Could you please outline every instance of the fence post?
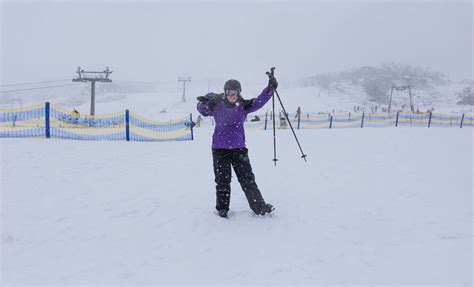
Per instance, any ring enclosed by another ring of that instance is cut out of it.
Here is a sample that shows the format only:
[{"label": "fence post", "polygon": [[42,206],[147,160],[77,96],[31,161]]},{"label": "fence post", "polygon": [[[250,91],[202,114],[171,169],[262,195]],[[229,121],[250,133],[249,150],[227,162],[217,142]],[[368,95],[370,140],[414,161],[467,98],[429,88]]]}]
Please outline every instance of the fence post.
[{"label": "fence post", "polygon": [[432,118],[432,112],[430,112],[429,120],[428,125],[428,129],[430,127]]},{"label": "fence post", "polygon": [[298,114],[298,121],[297,128],[299,131],[300,127],[300,124],[301,114],[302,113]]},{"label": "fence post", "polygon": [[399,111],[397,112],[396,121],[396,127],[398,127],[399,115]]},{"label": "fence post", "polygon": [[193,130],[193,126],[192,113],[190,113],[190,122],[191,136],[191,140],[194,140]]},{"label": "fence post", "polygon": [[460,126],[461,129],[463,127],[463,123],[465,115],[463,112],[461,123]]},{"label": "fence post", "polygon": [[125,130],[126,134],[126,141],[130,141],[130,129],[129,125],[130,119],[130,114],[128,108],[125,112],[125,116],[126,132]]},{"label": "fence post", "polygon": [[330,122],[329,129],[332,129],[333,116],[330,116]]},{"label": "fence post", "polygon": [[265,117],[265,121],[264,130],[268,129],[267,128],[268,113],[269,112],[266,112]]},{"label": "fence post", "polygon": [[361,128],[363,128],[364,121],[365,115],[365,114],[364,112],[362,117],[361,124]]},{"label": "fence post", "polygon": [[45,134],[46,138],[50,138],[50,104],[51,103],[47,102],[45,104]]}]

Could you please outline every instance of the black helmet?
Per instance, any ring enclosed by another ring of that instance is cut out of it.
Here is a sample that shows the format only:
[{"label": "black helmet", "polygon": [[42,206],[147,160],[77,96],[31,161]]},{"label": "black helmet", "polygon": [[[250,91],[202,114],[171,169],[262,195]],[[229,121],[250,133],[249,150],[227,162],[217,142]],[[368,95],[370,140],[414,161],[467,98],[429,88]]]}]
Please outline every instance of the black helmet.
[{"label": "black helmet", "polygon": [[231,90],[236,90],[240,92],[241,92],[241,87],[240,82],[234,79],[227,80],[224,86],[224,91]]}]

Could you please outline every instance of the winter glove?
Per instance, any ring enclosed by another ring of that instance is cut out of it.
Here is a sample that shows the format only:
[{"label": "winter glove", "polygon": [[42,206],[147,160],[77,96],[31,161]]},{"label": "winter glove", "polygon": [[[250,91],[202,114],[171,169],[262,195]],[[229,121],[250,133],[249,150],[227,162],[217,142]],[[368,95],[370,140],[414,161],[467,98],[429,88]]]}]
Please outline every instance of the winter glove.
[{"label": "winter glove", "polygon": [[209,100],[208,105],[209,109],[213,111],[218,102],[223,98],[223,94],[213,94],[213,97]]},{"label": "winter glove", "polygon": [[210,110],[214,110],[215,107],[219,101],[220,100],[223,98],[223,94],[221,94],[209,93],[204,96],[197,97],[198,102],[207,103],[208,106]]},{"label": "winter glove", "polygon": [[275,77],[271,76],[273,77],[270,77],[269,81],[268,86],[271,87],[275,90],[277,89],[278,85],[278,83]]},{"label": "winter glove", "polygon": [[196,98],[199,102],[203,102],[205,103],[212,99],[216,94],[214,93],[209,93],[204,96],[200,96]]}]

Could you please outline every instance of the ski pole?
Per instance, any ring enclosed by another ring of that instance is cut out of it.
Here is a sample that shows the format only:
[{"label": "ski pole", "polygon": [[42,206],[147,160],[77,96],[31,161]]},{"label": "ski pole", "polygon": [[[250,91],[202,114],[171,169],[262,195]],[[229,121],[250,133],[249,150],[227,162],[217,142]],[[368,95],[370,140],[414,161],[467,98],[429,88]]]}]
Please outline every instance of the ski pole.
[{"label": "ski pole", "polygon": [[282,108],[284,112],[286,118],[289,124],[295,139],[301,152],[302,156],[301,157],[306,161],[304,162],[308,161],[306,159],[307,155],[305,155],[300,144],[295,132],[292,126],[291,122],[285,109],[282,102],[280,97],[276,89],[275,88],[275,92]]},{"label": "ski pole", "polygon": [[[304,154],[304,153],[294,130],[285,108],[279,95],[277,89],[274,89],[275,94],[276,94],[282,108],[287,121],[290,126],[291,129],[295,139],[297,143],[302,155],[301,157],[307,162],[306,157],[308,156]],[[274,73],[275,67],[271,67],[271,72],[266,72],[267,76],[270,78],[274,77]]]},{"label": "ski pole", "polygon": [[278,159],[277,160],[276,149],[276,135],[275,118],[275,98],[273,94],[272,99],[272,112],[273,128],[273,132],[274,150],[274,157],[273,162],[274,160],[274,165],[276,166]]},{"label": "ski pole", "polygon": [[[272,98],[272,113],[273,131],[273,139],[274,147],[273,145],[274,151],[274,157],[273,159],[275,167],[278,160],[276,154],[276,131],[275,112],[275,97],[273,93]],[[266,74],[269,78],[273,77],[275,68],[272,68],[271,70],[271,74],[270,72],[266,72]]]}]

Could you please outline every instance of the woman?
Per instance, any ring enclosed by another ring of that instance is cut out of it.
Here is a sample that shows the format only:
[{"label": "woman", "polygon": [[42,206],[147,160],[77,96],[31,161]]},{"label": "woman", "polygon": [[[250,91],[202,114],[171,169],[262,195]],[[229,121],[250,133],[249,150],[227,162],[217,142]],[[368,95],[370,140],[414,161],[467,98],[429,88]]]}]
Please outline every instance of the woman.
[{"label": "woman", "polygon": [[205,96],[197,98],[199,102],[197,106],[198,111],[204,116],[213,116],[215,121],[215,128],[213,136],[212,149],[214,170],[216,186],[216,207],[219,216],[226,218],[229,210],[230,200],[231,166],[232,166],[253,212],[259,215],[263,215],[270,213],[274,210],[273,206],[265,202],[257,185],[255,179],[248,156],[248,151],[245,145],[244,120],[248,114],[256,111],[264,106],[272,96],[274,91],[278,85],[277,80],[273,77],[269,80],[269,84],[258,97],[250,100],[244,100],[241,96],[241,86],[238,81],[232,79],[227,81],[224,86],[224,94],[218,94],[210,93]]}]

